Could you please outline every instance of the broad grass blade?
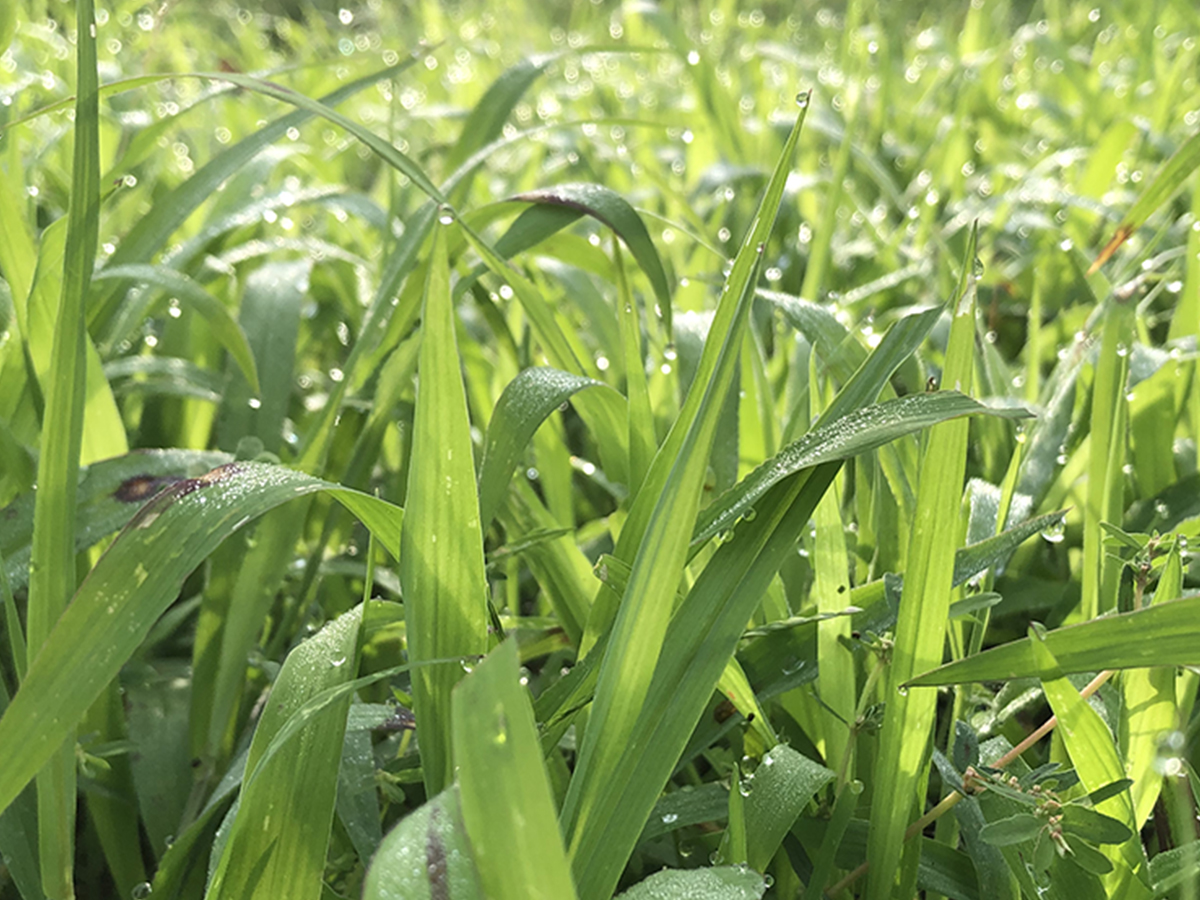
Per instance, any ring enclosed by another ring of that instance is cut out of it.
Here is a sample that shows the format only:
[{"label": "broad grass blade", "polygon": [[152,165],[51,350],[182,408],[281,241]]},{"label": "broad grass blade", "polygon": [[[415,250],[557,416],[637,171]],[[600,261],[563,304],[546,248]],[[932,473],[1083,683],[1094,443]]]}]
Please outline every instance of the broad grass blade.
[{"label": "broad grass blade", "polygon": [[516,641],[510,638],[493,651],[453,692],[453,742],[463,819],[484,894],[496,900],[560,900],[572,900],[576,895],[563,845],[529,695],[519,682],[519,659]]},{"label": "broad grass blade", "polygon": [[[97,249],[99,220],[99,115],[94,0],[79,0],[76,7],[77,48],[76,63],[77,91],[74,125],[74,155],[61,293],[50,360],[38,471],[27,612],[27,642],[35,663],[42,656],[75,589],[76,490],[84,425],[87,360],[86,301]],[[0,808],[4,810],[39,768],[37,784],[39,847],[42,888],[49,897],[73,897],[74,844],[76,795],[76,763],[73,730],[83,708],[51,740]],[[0,741],[9,756],[20,753],[26,736],[18,734]],[[88,677],[100,693],[114,673],[99,678],[94,669]],[[20,689],[0,722],[11,719],[24,691]],[[5,765],[5,775],[17,766]]]},{"label": "broad grass blade", "polygon": [[[867,859],[870,865],[867,892],[868,900],[884,900],[889,896],[898,870],[907,829],[925,781],[936,701],[934,691],[910,695],[900,687],[914,675],[942,659],[949,606],[966,460],[968,422],[961,420],[936,426],[929,434],[922,457],[916,508],[886,696],[886,711],[876,766]],[[950,336],[942,385],[969,392],[974,368],[976,233],[973,229],[964,257],[961,278],[955,295]]]},{"label": "broad grass blade", "polygon": [[[121,529],[154,494],[185,478],[194,477],[233,460],[228,454],[216,451],[167,450],[141,450],[81,468],[76,495],[76,517],[75,552],[83,551],[110,534]],[[28,584],[30,548],[33,530],[36,493],[30,493],[17,499],[4,510],[5,527],[0,536],[0,550],[11,589],[15,591]]]},{"label": "broad grass blade", "polygon": [[367,872],[362,900],[441,900],[448,897],[458,900],[483,900],[486,895],[482,892],[478,874],[473,863],[471,848],[463,822],[458,787],[453,785],[406,817],[385,837]]},{"label": "broad grass blade", "polygon": [[746,824],[749,850],[747,860],[751,869],[764,873],[787,833],[816,793],[836,776],[834,772],[811,760],[786,745],[780,744],[768,751],[754,774],[749,795],[746,799]]},{"label": "broad grass blade", "polygon": [[259,764],[272,740],[293,713],[315,696],[352,680],[357,667],[356,650],[363,606],[359,606],[325,626],[317,635],[297,646],[286,658],[255,731],[247,761],[237,814],[205,898],[320,898],[337,788],[338,763],[341,757],[349,696],[329,704],[309,721],[268,763]]},{"label": "broad grass blade", "polygon": [[[456,338],[444,233],[448,225],[437,226],[425,292],[412,451],[406,496],[407,524],[402,536],[400,577],[404,599],[409,658],[413,663],[454,656],[481,655],[488,650],[487,584],[484,572],[483,543],[468,411]],[[459,665],[441,665],[415,670],[412,681],[413,697],[421,743],[423,772],[428,795],[438,794],[452,781],[451,692],[464,673]]]},{"label": "broad grass blade", "polygon": [[[186,576],[232,533],[268,510],[301,495],[327,490],[363,521],[395,556],[398,552],[402,511],[387,502],[280,467],[254,463],[233,463],[202,476],[176,482],[143,508],[96,564],[30,665],[26,677],[0,722],[0,746],[13,749],[0,773],[0,810],[5,809],[66,738],[98,695],[138,647],[162,612],[173,602]],[[83,643],[94,649],[87,656],[77,653]]]},{"label": "broad grass blade", "polygon": [[[1061,670],[1067,674],[1160,666],[1200,666],[1200,646],[1195,639],[1195,624],[1200,613],[1200,596],[1155,604],[1143,610],[1112,615],[1050,631],[1045,636],[1046,646],[1055,657]],[[1038,671],[1030,639],[1024,638],[931,670],[911,679],[909,686],[928,686],[1029,677]]]},{"label": "broad grass blade", "polygon": [[618,896],[615,900],[695,900],[700,897],[706,900],[760,900],[768,887],[762,876],[742,866],[725,866],[685,870],[666,870],[657,872]]}]

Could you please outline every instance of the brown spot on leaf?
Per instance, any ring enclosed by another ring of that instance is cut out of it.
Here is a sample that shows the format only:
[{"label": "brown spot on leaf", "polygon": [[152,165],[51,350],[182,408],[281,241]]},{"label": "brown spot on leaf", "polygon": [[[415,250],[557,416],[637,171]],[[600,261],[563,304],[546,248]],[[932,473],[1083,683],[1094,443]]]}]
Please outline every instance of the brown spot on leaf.
[{"label": "brown spot on leaf", "polygon": [[431,900],[449,900],[450,894],[445,848],[437,831],[437,822],[439,815],[439,810],[435,805],[431,810],[426,845],[426,870],[428,874]]},{"label": "brown spot on leaf", "polygon": [[125,503],[143,503],[165,487],[176,484],[180,479],[174,476],[162,476],[138,475],[127,479],[120,484],[113,494],[114,498]]}]

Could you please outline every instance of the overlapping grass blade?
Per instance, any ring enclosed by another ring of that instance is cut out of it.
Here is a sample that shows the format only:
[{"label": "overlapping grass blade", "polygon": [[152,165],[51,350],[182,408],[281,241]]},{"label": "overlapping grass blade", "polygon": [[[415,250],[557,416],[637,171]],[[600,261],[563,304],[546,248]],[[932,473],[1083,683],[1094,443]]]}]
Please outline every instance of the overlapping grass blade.
[{"label": "overlapping grass blade", "polygon": [[[883,900],[891,894],[893,883],[900,871],[905,831],[924,792],[936,699],[934,691],[911,694],[900,689],[911,677],[942,658],[954,563],[959,533],[958,520],[965,473],[968,421],[962,420],[936,426],[929,434],[922,457],[916,511],[888,681],[885,716],[877,761],[868,851],[869,870],[867,896],[871,900]],[[973,229],[962,264],[962,273],[953,302],[953,315],[942,385],[969,391],[973,377],[975,338],[975,274],[976,233]]]},{"label": "overlapping grass blade", "polygon": [[[132,281],[161,288],[193,310],[205,320],[216,338],[226,349],[237,364],[257,395],[260,390],[255,362],[244,332],[223,304],[187,275],[164,266],[144,264],[129,264],[116,266],[110,265],[96,273],[94,280],[118,279]],[[124,339],[127,329],[118,326],[112,333],[112,340]],[[146,310],[139,310],[138,321],[144,316]]]},{"label": "overlapping grass blade", "polygon": [[519,660],[516,642],[509,638],[456,687],[453,700],[453,742],[463,819],[484,894],[497,900],[532,898],[572,900],[575,895],[528,693],[519,682]]},{"label": "overlapping grass blade", "polygon": [[[685,523],[693,522],[718,418],[732,380],[764,248],[774,222],[804,117],[802,112],[793,127],[754,221],[731,270],[692,386],[684,407],[655,459],[615,548],[618,558],[633,560],[630,583],[612,625],[612,632],[601,668],[589,724],[564,805],[563,820],[578,885],[586,898],[601,896],[612,888],[627,850],[604,846],[603,861],[591,858],[603,844],[592,842],[611,825],[603,817],[591,822],[594,809],[611,792],[618,761],[635,733],[636,712],[646,698],[672,610],[660,599],[672,596],[686,560],[688,533]],[[595,635],[607,630],[606,611],[596,604],[588,627]],[[605,875],[593,878],[589,870],[597,865]],[[645,819],[639,817],[633,830],[634,839]]]},{"label": "overlapping grass blade", "polygon": [[[289,130],[297,127],[313,117],[313,110],[299,109],[277,119],[216,155],[188,179],[159,199],[150,213],[140,218],[122,240],[108,261],[108,265],[117,266],[149,262],[193,212],[213,195],[223,183]],[[320,103],[334,107],[379,81],[396,75],[413,64],[417,58],[413,56],[391,66],[355,80],[321,98]],[[89,327],[107,322],[122,285],[114,284],[94,294],[89,312]]]},{"label": "overlapping grass blade", "polygon": [[[403,531],[400,567],[409,655],[413,664],[452,656],[483,655],[488,648],[487,584],[484,572],[483,543],[469,420],[456,337],[444,233],[449,225],[438,225],[425,289],[412,453],[406,494],[407,526]],[[439,793],[452,781],[451,690],[464,673],[459,665],[441,665],[417,670],[412,679],[414,707],[421,732],[422,766],[428,795]]]},{"label": "overlapping grass blade", "polygon": [[1161,206],[1174,195],[1200,164],[1200,133],[1196,133],[1185,142],[1166,163],[1142,193],[1135,204],[1125,215],[1113,236],[1097,256],[1089,270],[1089,275],[1099,269],[1132,235]]},{"label": "overlapping grass blade", "polygon": [[[86,300],[98,242],[99,216],[99,118],[94,6],[92,0],[80,0],[76,8],[77,47],[73,169],[61,292],[48,374],[31,553],[27,640],[34,663],[45,656],[54,630],[75,589],[76,488],[83,435],[87,363]],[[0,805],[2,811],[40,768],[37,783],[39,848],[42,888],[49,896],[73,896],[76,787],[76,764],[73,731],[78,715],[57,732]],[[0,722],[12,719],[25,691],[20,689]],[[100,693],[115,672],[97,679],[94,671],[89,677]],[[0,747],[20,747],[20,739],[0,739]],[[7,774],[19,766],[11,761],[5,768]]]},{"label": "overlapping grass blade", "polygon": [[[590,827],[573,847],[576,882],[584,896],[602,897],[615,883],[643,824],[688,742],[719,678],[763,593],[808,524],[814,508],[841,466],[830,461],[814,469],[800,470],[774,485],[755,503],[755,516],[742,519],[731,538],[720,545],[671,619],[647,697],[602,794],[595,802]],[[894,326],[833,401],[816,427],[872,401],[928,331],[938,310],[909,317]]]},{"label": "overlapping grass blade", "polygon": [[764,464],[715,501],[700,514],[693,540],[698,545],[731,527],[751,510],[758,499],[775,484],[798,471],[829,461],[848,458],[881,446],[899,437],[948,420],[981,413],[1012,418],[1029,417],[1024,409],[988,407],[955,390],[913,394],[856,410],[811,431]]},{"label": "overlapping grass blade", "polygon": [[[0,721],[0,745],[14,749],[0,775],[0,810],[5,809],[72,730],[85,711],[141,643],[159,616],[172,603],[185,577],[230,534],[268,510],[298,496],[328,490],[367,525],[394,554],[398,552],[402,511],[386,502],[284,468],[254,463],[233,463],[198,478],[183,479],[162,492],[133,519],[89,574],[30,666],[25,679]],[[77,648],[84,643],[96,648],[92,654],[80,655]]]}]

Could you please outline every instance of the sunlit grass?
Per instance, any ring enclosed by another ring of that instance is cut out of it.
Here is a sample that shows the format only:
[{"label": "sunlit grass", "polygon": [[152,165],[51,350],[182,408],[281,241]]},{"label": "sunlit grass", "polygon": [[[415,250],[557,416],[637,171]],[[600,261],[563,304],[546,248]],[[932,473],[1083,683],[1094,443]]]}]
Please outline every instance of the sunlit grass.
[{"label": "sunlit grass", "polygon": [[[443,896],[669,896],[903,897],[1197,897],[1194,581],[1187,542],[1196,538],[1200,231],[1193,173],[1200,160],[1200,13],[1183,4],[884,6],[853,2],[844,9],[415,3],[102,5],[91,41],[89,3],[24,0],[0,8],[0,472],[0,897]],[[1022,743],[1053,711],[1065,737]]]}]

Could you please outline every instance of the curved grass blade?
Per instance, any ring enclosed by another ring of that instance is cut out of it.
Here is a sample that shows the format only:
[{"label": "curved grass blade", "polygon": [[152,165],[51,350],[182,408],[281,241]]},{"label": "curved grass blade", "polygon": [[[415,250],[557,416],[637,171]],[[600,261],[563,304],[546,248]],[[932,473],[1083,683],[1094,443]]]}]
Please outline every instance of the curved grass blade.
[{"label": "curved grass blade", "polygon": [[187,359],[173,357],[128,356],[105,364],[103,369],[105,377],[113,386],[113,394],[118,397],[134,394],[183,397],[220,404],[226,382],[221,375],[199,366]]},{"label": "curved grass blade", "polygon": [[[216,193],[220,185],[259,154],[265,148],[312,117],[311,110],[299,109],[270,123],[255,133],[224,150],[199,169],[187,180],[157,200],[151,212],[140,219],[123,239],[106,264],[113,266],[148,262],[198,207]],[[414,64],[417,56],[351,82],[320,99],[322,104],[333,107],[381,80],[395,75]],[[105,321],[111,313],[111,305],[121,287],[118,283],[93,296],[89,316],[89,326]]]},{"label": "curved grass blade", "polygon": [[[616,391],[601,381],[547,367],[524,369],[506,386],[492,413],[484,446],[479,478],[479,498],[482,526],[486,530],[502,504],[513,472],[524,449],[533,434],[545,419],[578,391],[592,387],[604,388],[615,396]],[[614,416],[619,415],[619,409],[613,409]]]},{"label": "curved grass blade", "polygon": [[[184,579],[229,535],[263,513],[291,499],[320,491],[328,491],[364,523],[395,556],[398,551],[402,510],[381,500],[281,467],[255,463],[232,463],[199,477],[180,480],[156,495],[129,523],[89,574],[29,667],[26,678],[0,722],[0,746],[12,749],[0,774],[0,810],[5,809],[73,729],[86,710],[140,644],[163,611],[173,602]],[[85,644],[94,650],[82,655],[77,649]]]},{"label": "curved grass blade", "polygon": [[994,567],[1006,560],[1017,547],[1031,536],[1060,526],[1067,514],[1067,509],[1029,519],[993,536],[965,546],[956,553],[952,585],[957,587],[984,570]]},{"label": "curved grass blade", "polygon": [[[99,113],[94,0],[79,0],[76,7],[77,47],[76,63],[77,93],[74,124],[74,151],[61,292],[51,352],[38,470],[27,611],[27,643],[32,662],[25,684],[50,643],[59,620],[75,589],[75,536],[77,485],[84,426],[88,363],[86,317],[87,294],[97,251],[99,220]],[[0,807],[4,810],[36,772],[39,843],[42,888],[49,897],[73,896],[74,842],[76,811],[76,765],[73,729],[86,707],[59,730]],[[21,753],[26,737],[19,733],[0,742],[8,757]],[[94,671],[88,677],[99,695],[114,674],[100,676]],[[25,691],[18,691],[1,721],[12,719]],[[17,766],[6,764],[5,774]]]},{"label": "curved grass blade", "polygon": [[1114,235],[1097,256],[1087,272],[1089,276],[1096,272],[1132,235],[1161,206],[1174,195],[1200,164],[1200,132],[1187,140],[1165,164],[1122,220]]},{"label": "curved grass blade", "polygon": [[[1196,622],[1200,620],[1200,595],[1154,605],[1140,611],[1111,615],[1050,631],[1045,636],[1046,647],[1053,653],[1062,671],[1067,674],[1163,666],[1200,666],[1200,641],[1196,641]],[[1038,670],[1030,639],[1024,638],[931,670],[911,679],[908,686],[932,686],[1030,677]]]},{"label": "curved grass blade", "polygon": [[[468,409],[455,330],[455,317],[450,293],[445,231],[451,226],[438,225],[425,288],[412,452],[406,496],[408,526],[403,531],[399,573],[404,598],[409,659],[414,664],[447,657],[486,653],[488,646],[487,584],[484,566],[482,533]],[[417,669],[411,683],[420,738],[423,774],[429,796],[438,793],[453,780],[451,691],[464,674],[460,665],[442,665]]]},{"label": "curved grass blade", "polygon": [[459,138],[446,157],[445,166],[447,171],[453,172],[477,152],[500,136],[505,122],[525,92],[542,73],[548,64],[562,54],[556,53],[523,58],[507,69],[489,86],[463,123]]},{"label": "curved grass blade", "polygon": [[350,698],[346,696],[322,708],[267,765],[258,764],[276,734],[309,699],[351,681],[357,668],[356,651],[363,607],[359,606],[326,625],[320,632],[288,653],[255,732],[245,767],[250,775],[239,798],[236,817],[205,898],[320,898],[330,829],[335,807],[338,768]]},{"label": "curved grass blade", "polygon": [[660,257],[641,217],[628,202],[614,191],[602,185],[590,183],[575,183],[556,186],[522,193],[511,199],[569,208],[590,216],[612,229],[626,245],[650,281],[656,297],[668,338],[672,334],[671,290]]},{"label": "curved grass blade", "polygon": [[[160,288],[191,308],[207,322],[214,336],[231,355],[257,395],[260,389],[254,357],[244,332],[225,306],[201,286],[185,274],[164,266],[141,264],[107,266],[92,277],[94,281],[113,279],[130,280]],[[113,332],[115,341],[121,339],[126,329],[118,328]]]},{"label": "curved grass blade", "polygon": [[798,471],[827,462],[849,458],[891,442],[901,436],[962,416],[982,414],[1013,418],[1030,417],[1026,410],[989,407],[957,391],[939,391],[909,395],[855,411],[809,432],[758,468],[703,511],[698,519],[693,540],[694,544],[702,543],[730,528],[753,510],[753,504],[775,484]]},{"label": "curved grass blade", "polygon": [[516,641],[510,638],[494,651],[455,689],[453,701],[454,731],[454,755],[464,823],[485,895],[496,900],[553,899],[572,900],[576,896],[565,854],[529,695],[519,682],[519,659]]},{"label": "curved grass blade", "polygon": [[[552,366],[579,376],[590,377],[595,374],[594,367],[585,363],[557,321],[553,309],[533,283],[505,261],[499,253],[470,228],[461,222],[467,240],[494,274],[508,282],[529,319],[534,333]],[[596,395],[584,394],[575,399],[575,408],[596,438],[603,467],[609,478],[624,482],[628,476],[628,454],[626,419],[623,408],[619,412],[610,404],[598,399]]]}]

